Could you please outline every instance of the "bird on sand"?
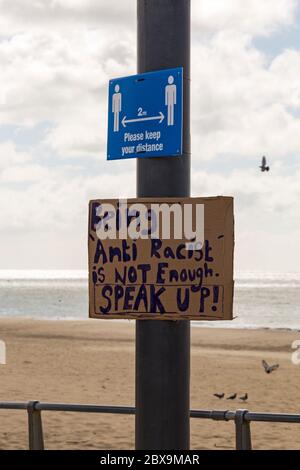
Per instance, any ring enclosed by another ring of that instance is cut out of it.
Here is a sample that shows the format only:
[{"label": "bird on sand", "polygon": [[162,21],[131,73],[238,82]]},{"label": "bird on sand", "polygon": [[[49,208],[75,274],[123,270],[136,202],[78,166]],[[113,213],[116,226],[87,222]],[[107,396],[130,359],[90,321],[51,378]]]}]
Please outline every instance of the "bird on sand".
[{"label": "bird on sand", "polygon": [[271,366],[267,364],[268,363],[264,360],[262,360],[262,364],[264,369],[267,374],[269,374],[278,369],[279,368],[279,364],[275,364]]},{"label": "bird on sand", "polygon": [[246,392],[244,395],[239,397],[240,400],[246,402],[248,399],[248,395]]},{"label": "bird on sand", "polygon": [[223,399],[225,395],[224,393],[220,393],[219,395],[219,393],[215,393],[214,396],[219,399]]},{"label": "bird on sand", "polygon": [[227,396],[227,400],[235,400],[237,396],[236,392],[235,394],[233,394],[228,397]]}]

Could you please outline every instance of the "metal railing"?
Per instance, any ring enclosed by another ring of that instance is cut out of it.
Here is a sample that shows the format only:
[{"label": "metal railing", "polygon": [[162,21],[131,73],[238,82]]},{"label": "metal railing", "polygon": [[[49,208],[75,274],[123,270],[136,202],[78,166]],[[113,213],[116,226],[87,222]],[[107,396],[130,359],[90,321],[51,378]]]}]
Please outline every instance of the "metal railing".
[{"label": "metal railing", "polygon": [[[27,402],[0,402],[0,409],[11,410],[26,410],[28,414],[28,428],[29,450],[44,450],[44,443],[42,417],[41,411],[60,411],[90,413],[135,415],[135,407],[106,406],[79,404],[45,403],[37,401],[31,401]],[[257,422],[290,423],[296,423],[300,424],[300,414],[259,413],[242,409],[234,411],[191,410],[189,417],[199,419],[207,419],[217,421],[234,421],[235,425],[236,446],[236,450],[252,450],[250,422]]]}]

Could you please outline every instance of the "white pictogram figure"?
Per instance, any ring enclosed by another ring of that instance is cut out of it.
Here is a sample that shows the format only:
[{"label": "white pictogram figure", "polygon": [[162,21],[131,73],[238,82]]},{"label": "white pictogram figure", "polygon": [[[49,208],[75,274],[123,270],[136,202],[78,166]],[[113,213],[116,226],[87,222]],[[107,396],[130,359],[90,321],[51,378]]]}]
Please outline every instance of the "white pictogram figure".
[{"label": "white pictogram figure", "polygon": [[168,126],[173,126],[174,124],[174,108],[177,103],[177,93],[176,86],[174,83],[174,77],[169,75],[168,79],[168,83],[169,83],[165,88],[165,104],[168,108]]},{"label": "white pictogram figure", "polygon": [[114,115],[114,132],[119,132],[120,120],[120,116],[119,118],[120,113],[122,110],[122,95],[120,92],[120,86],[117,84],[115,87],[115,92],[112,97],[112,111]]}]

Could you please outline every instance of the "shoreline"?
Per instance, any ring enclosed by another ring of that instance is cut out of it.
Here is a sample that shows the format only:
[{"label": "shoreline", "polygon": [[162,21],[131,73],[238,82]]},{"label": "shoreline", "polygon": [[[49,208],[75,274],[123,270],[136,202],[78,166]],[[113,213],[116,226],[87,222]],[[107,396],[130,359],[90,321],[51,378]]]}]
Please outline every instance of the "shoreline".
[{"label": "shoreline", "polygon": [[[235,330],[266,331],[291,332],[300,333],[300,326],[295,328],[289,327],[276,327],[254,326],[245,326],[237,325],[239,326],[229,325],[222,325],[222,321],[211,321],[204,320],[203,321],[191,320],[191,328],[196,328],[212,330],[216,329],[227,330]],[[144,320],[127,319],[105,319],[107,318],[99,319],[92,318],[64,317],[57,317],[49,318],[51,317],[34,316],[12,315],[6,316],[0,314],[0,325],[1,321],[12,320],[28,321],[57,322],[78,322],[83,323],[93,321],[98,321],[111,322],[124,324],[131,324],[137,321],[142,321]],[[215,327],[216,322],[221,323]],[[225,320],[228,324],[231,321]],[[207,323],[211,323],[213,325],[208,325]],[[204,322],[207,324],[202,325]]]}]

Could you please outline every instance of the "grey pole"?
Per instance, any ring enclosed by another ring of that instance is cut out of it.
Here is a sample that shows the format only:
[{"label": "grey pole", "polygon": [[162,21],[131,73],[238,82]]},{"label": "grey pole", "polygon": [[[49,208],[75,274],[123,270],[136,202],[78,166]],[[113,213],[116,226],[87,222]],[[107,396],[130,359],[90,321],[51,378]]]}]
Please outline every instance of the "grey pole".
[{"label": "grey pole", "polygon": [[[190,343],[190,321],[136,321],[136,449],[145,450],[166,450],[189,449]],[[138,32],[138,73],[176,67],[184,67],[184,104],[183,155],[179,157],[159,158],[142,158],[137,160],[137,197],[190,197],[190,0],[137,0]]]}]

